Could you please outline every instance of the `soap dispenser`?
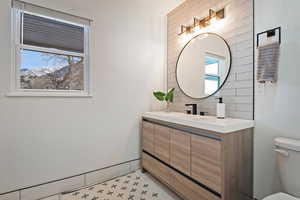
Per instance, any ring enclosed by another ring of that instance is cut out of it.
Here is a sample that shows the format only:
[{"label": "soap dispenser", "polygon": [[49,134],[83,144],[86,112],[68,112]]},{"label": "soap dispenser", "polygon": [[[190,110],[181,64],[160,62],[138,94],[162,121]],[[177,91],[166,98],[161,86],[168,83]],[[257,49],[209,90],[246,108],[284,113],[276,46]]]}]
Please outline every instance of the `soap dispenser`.
[{"label": "soap dispenser", "polygon": [[216,98],[218,99],[217,108],[217,118],[220,119],[225,119],[225,112],[226,108],[225,107],[225,103],[223,103],[223,99],[222,97],[218,97],[220,98]]}]

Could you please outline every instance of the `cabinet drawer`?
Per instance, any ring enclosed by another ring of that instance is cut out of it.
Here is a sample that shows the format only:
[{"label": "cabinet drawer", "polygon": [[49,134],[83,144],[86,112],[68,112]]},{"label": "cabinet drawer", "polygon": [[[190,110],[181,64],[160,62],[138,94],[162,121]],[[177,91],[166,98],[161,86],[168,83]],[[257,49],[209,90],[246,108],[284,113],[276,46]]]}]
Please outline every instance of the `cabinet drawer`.
[{"label": "cabinet drawer", "polygon": [[142,126],[142,148],[148,152],[153,154],[154,152],[154,125],[151,123],[143,121]]},{"label": "cabinet drawer", "polygon": [[158,161],[147,154],[146,153],[142,153],[142,164],[143,168],[150,172],[150,173],[158,179],[167,184],[170,184],[170,177],[171,173],[169,168],[163,164]]},{"label": "cabinet drawer", "polygon": [[221,193],[222,178],[221,161],[221,143],[220,141],[205,137],[195,135],[191,135],[191,177],[210,188],[219,193]]},{"label": "cabinet drawer", "polygon": [[163,161],[168,164],[170,163],[170,129],[167,127],[156,125],[154,125],[154,154],[155,156]]},{"label": "cabinet drawer", "polygon": [[170,165],[189,176],[190,174],[190,142],[191,138],[190,134],[177,130],[173,129],[171,129],[170,138]]},{"label": "cabinet drawer", "polygon": [[200,186],[190,180],[178,173],[172,170],[171,173],[171,185],[170,185],[179,195],[185,199],[190,200],[220,200],[220,198],[212,193],[204,189]]}]

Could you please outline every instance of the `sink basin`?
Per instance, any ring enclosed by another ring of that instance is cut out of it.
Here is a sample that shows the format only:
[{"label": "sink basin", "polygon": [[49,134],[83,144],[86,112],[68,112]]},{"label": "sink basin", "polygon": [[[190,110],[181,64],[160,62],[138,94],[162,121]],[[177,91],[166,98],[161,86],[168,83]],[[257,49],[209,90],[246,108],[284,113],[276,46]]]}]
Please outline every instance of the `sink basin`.
[{"label": "sink basin", "polygon": [[174,112],[148,112],[143,114],[143,118],[160,120],[162,121],[166,121],[171,123],[175,123],[201,129],[213,131],[219,133],[228,133],[238,131],[240,130],[254,127],[254,121],[252,120],[235,119],[231,118],[222,119],[218,119],[214,116],[189,115],[184,113]]}]

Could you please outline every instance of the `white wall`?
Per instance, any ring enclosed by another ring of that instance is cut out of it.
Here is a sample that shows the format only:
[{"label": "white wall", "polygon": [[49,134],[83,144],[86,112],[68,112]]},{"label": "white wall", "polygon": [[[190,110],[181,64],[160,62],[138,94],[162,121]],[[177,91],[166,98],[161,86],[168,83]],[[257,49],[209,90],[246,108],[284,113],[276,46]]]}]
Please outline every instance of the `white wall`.
[{"label": "white wall", "polygon": [[300,54],[300,24],[299,22],[300,14],[298,10],[300,7],[300,0],[255,0],[255,27],[257,33],[278,26],[282,26],[282,37],[281,54],[279,68],[279,79],[277,84],[269,84],[265,86],[264,92],[256,89],[255,114],[256,121],[255,140],[255,195],[260,199],[274,192],[281,190],[278,180],[278,175],[275,166],[275,155],[272,151],[273,140],[275,137],[282,136],[300,139],[300,117],[299,113],[300,85],[300,62],[299,58]]},{"label": "white wall", "polygon": [[9,90],[9,75],[11,66],[10,19],[10,0],[1,0],[0,5],[0,56],[1,60],[0,69],[0,174],[0,193],[9,191],[93,170],[139,157],[139,122],[141,113],[150,110],[155,101],[152,96],[152,90],[157,89],[165,89],[165,49],[166,33],[165,14],[178,4],[181,0],[91,0],[87,1],[77,0],[25,0],[29,2],[93,19],[92,30],[92,82],[93,98],[37,98],[6,97],[5,93]]}]

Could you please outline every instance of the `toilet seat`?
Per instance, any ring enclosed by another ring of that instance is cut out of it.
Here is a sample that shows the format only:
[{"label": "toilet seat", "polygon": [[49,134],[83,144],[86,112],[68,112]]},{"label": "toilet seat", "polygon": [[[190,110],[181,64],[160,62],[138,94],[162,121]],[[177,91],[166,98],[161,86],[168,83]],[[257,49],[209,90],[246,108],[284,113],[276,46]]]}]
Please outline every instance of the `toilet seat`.
[{"label": "toilet seat", "polygon": [[300,199],[284,193],[278,193],[273,195],[272,195],[265,198],[262,200],[300,200]]}]

